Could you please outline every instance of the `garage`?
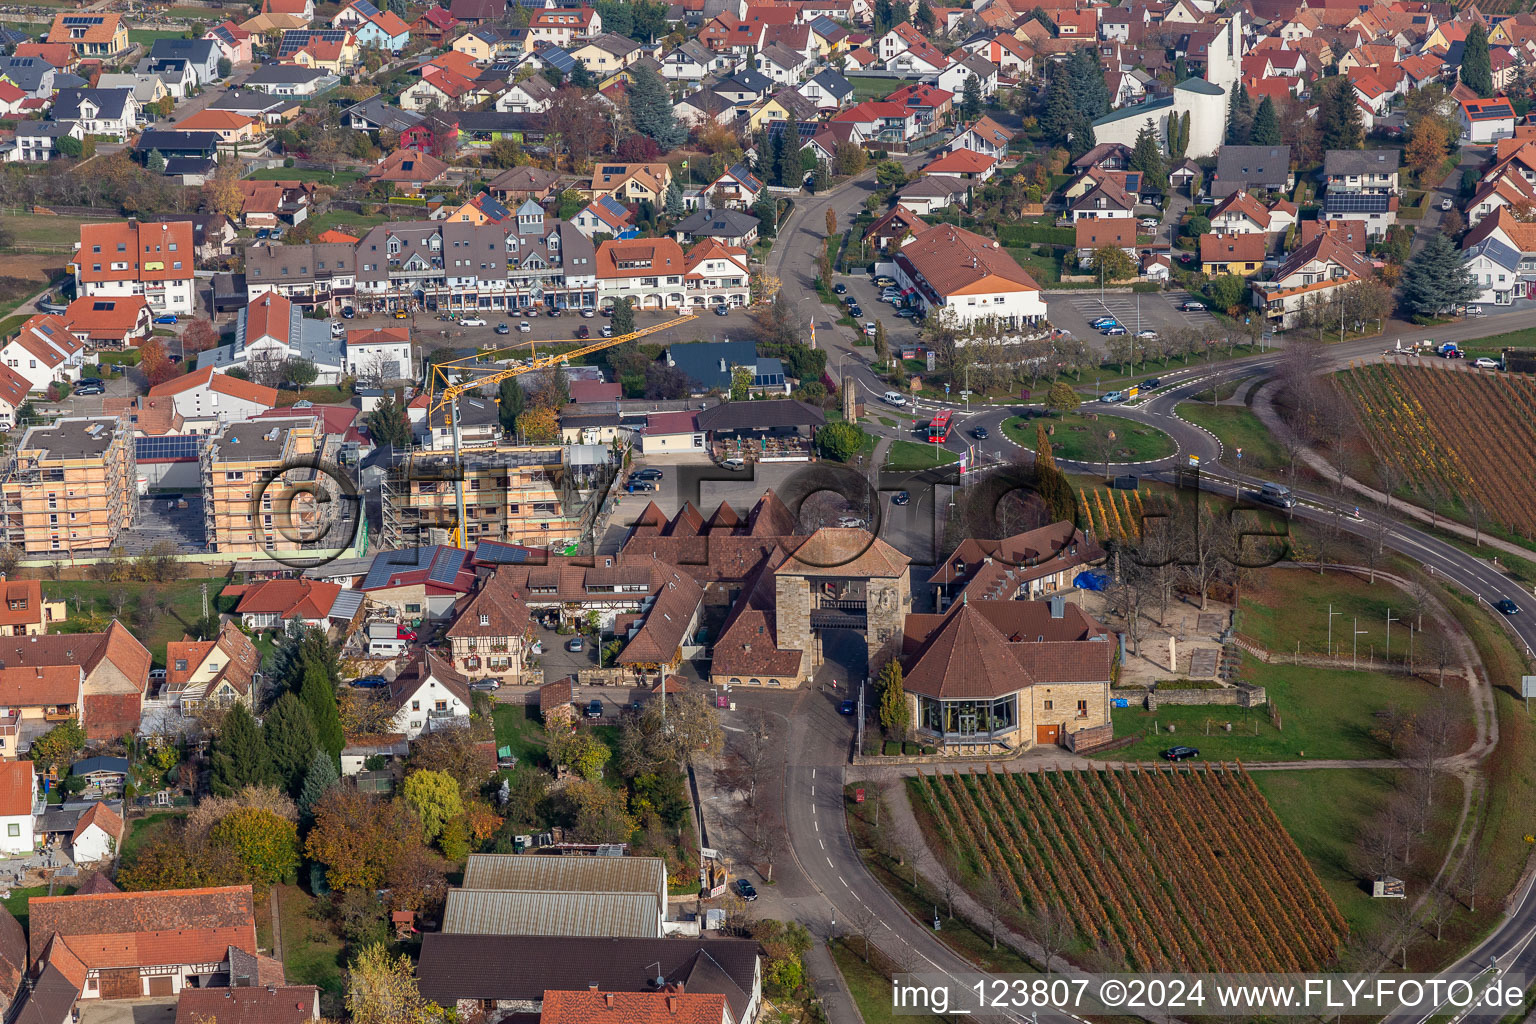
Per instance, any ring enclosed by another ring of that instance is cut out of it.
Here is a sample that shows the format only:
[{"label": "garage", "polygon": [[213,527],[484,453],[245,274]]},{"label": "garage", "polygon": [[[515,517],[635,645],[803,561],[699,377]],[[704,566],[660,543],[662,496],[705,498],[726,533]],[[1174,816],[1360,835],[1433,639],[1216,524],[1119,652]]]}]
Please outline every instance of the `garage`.
[{"label": "garage", "polygon": [[99,988],[101,999],[138,998],[144,994],[138,968],[128,968],[126,969],[102,969],[99,973]]},{"label": "garage", "polygon": [[148,979],[149,996],[169,996],[174,995],[174,981],[172,977],[168,976],[153,976]]},{"label": "garage", "polygon": [[1037,739],[1036,741],[1038,745],[1053,745],[1059,743],[1060,725],[1039,725],[1037,728]]}]

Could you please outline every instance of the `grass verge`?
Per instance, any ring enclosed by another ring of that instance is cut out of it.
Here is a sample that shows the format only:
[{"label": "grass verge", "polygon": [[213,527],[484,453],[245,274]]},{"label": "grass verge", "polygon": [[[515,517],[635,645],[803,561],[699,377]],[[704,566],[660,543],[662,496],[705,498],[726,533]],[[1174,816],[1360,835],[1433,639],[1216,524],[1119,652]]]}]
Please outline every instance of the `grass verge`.
[{"label": "grass verge", "polygon": [[[1178,450],[1173,438],[1158,428],[1120,417],[1108,416],[1092,419],[1080,412],[1050,417],[1048,423],[1056,428],[1050,439],[1056,458],[1085,463],[1109,462],[1116,463],[1152,461],[1173,455]],[[1017,416],[1005,420],[1002,427],[1007,437],[1032,451],[1036,442],[1035,417]]]},{"label": "grass verge", "polygon": [[918,470],[957,462],[959,458],[957,454],[938,445],[920,442],[898,440],[891,443],[883,468],[894,471],[905,471]]},{"label": "grass verge", "polygon": [[1251,470],[1284,470],[1288,465],[1288,460],[1282,447],[1254,413],[1249,409],[1235,406],[1214,406],[1190,402],[1178,404],[1175,411],[1178,416],[1211,432],[1221,441],[1230,456],[1235,460],[1237,451],[1242,451],[1241,468]]},{"label": "grass verge", "polygon": [[1432,618],[1412,615],[1412,597],[1392,583],[1379,578],[1373,585],[1367,577],[1344,572],[1317,573],[1304,568],[1271,568],[1255,575],[1243,592],[1238,617],[1239,633],[1277,655],[1288,655],[1296,651],[1299,641],[1301,655],[1325,655],[1330,641],[1329,612],[1334,611],[1331,637],[1335,654],[1351,655],[1351,629],[1360,629],[1359,646],[1362,654],[1371,650],[1377,658],[1383,656],[1387,641],[1387,615],[1390,610],[1396,620],[1392,634],[1394,660],[1405,661],[1409,651],[1408,625],[1402,619],[1414,619],[1416,626],[1415,653],[1426,651],[1420,640],[1437,641],[1440,632]]},{"label": "grass verge", "polygon": [[294,885],[277,886],[283,961],[288,984],[314,985],[334,995],[340,995],[343,989],[344,941],[331,930],[329,923],[317,916],[317,900]]}]

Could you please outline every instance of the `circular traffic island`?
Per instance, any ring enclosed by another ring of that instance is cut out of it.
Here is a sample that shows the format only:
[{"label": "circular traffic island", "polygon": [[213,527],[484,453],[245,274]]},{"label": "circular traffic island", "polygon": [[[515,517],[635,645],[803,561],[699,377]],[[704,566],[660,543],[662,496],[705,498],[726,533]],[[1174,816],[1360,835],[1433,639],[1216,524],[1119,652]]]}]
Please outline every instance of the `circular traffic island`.
[{"label": "circular traffic island", "polygon": [[1037,446],[1038,424],[1044,423],[1049,433],[1055,459],[1088,464],[1153,462],[1175,455],[1178,449],[1173,437],[1157,427],[1119,416],[1074,412],[1045,416],[1013,416],[1003,422],[1002,428],[1008,439],[1033,452]]}]

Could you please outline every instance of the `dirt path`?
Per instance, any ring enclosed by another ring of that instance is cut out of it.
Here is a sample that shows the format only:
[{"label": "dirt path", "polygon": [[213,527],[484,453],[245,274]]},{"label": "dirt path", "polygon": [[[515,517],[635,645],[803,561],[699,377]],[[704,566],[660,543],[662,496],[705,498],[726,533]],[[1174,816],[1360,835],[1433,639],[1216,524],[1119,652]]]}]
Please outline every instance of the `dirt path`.
[{"label": "dirt path", "polygon": [[283,950],[281,932],[280,908],[278,894],[278,887],[273,886],[270,891],[270,911],[272,919],[272,935],[273,949],[272,954],[273,958],[281,962],[283,958]]}]

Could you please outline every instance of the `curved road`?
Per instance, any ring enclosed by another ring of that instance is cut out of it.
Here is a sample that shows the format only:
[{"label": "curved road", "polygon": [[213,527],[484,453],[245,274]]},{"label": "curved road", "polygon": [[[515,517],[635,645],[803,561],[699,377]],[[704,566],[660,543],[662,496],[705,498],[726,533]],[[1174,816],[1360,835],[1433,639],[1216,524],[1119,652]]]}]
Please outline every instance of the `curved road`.
[{"label": "curved road", "polygon": [[[823,898],[825,918],[811,923],[831,935],[864,916],[878,921],[870,939],[906,971],[974,972],[975,967],[937,940],[923,924],[915,922],[863,865],[845,828],[842,791],[848,744],[825,732],[796,729],[787,754],[784,797],[789,847],[802,873]],[[1278,351],[1214,364],[1199,364],[1162,375],[1163,386],[1134,406],[1104,406],[1095,411],[1155,425],[1170,434],[1180,446],[1176,456],[1136,467],[1139,474],[1167,478],[1193,454],[1199,456],[1202,486],[1220,494],[1259,486],[1261,479],[1224,466],[1222,445],[1213,435],[1173,415],[1175,407],[1209,385],[1272,372],[1280,360]],[[1380,532],[1385,544],[1447,578],[1489,605],[1505,597],[1529,607],[1531,595],[1481,560],[1424,531],[1407,526],[1368,507],[1344,509],[1327,496],[1299,489],[1293,515],[1308,521],[1336,523],[1343,530],[1374,539]],[[874,184],[871,170],[837,188],[802,201],[785,224],[767,266],[788,288],[809,294],[799,302],[813,319],[825,313],[811,288],[827,208],[839,214],[839,224],[849,223]],[[1510,898],[1510,913],[1496,931],[1450,968],[1459,971],[1490,966],[1536,978],[1536,879],[1526,879]],[[1394,322],[1388,326],[1392,338],[1374,338],[1327,347],[1320,370],[1378,357],[1384,348],[1426,339],[1468,341],[1498,332],[1491,322],[1468,320],[1427,331]],[[1003,420],[1026,410],[1022,407],[986,406],[970,411],[957,404],[920,403],[920,409],[955,409],[957,430],[945,447],[957,453],[973,446],[984,457],[1007,461],[1014,451],[999,429]],[[869,350],[856,348],[845,328],[819,332],[817,342],[829,352],[829,371],[840,381],[855,380],[870,397],[881,394],[887,386],[866,364]],[[1529,614],[1504,619],[1490,609],[1530,652],[1536,645],[1536,620]],[[1399,1013],[1384,1018],[1392,1024],[1420,1024],[1427,1015]],[[872,426],[873,431],[889,438],[911,437],[905,431]],[[1041,1014],[1039,1019],[1064,1024],[1074,1019],[1064,1014]],[[971,441],[970,432],[981,425],[991,434],[986,441]]]}]

